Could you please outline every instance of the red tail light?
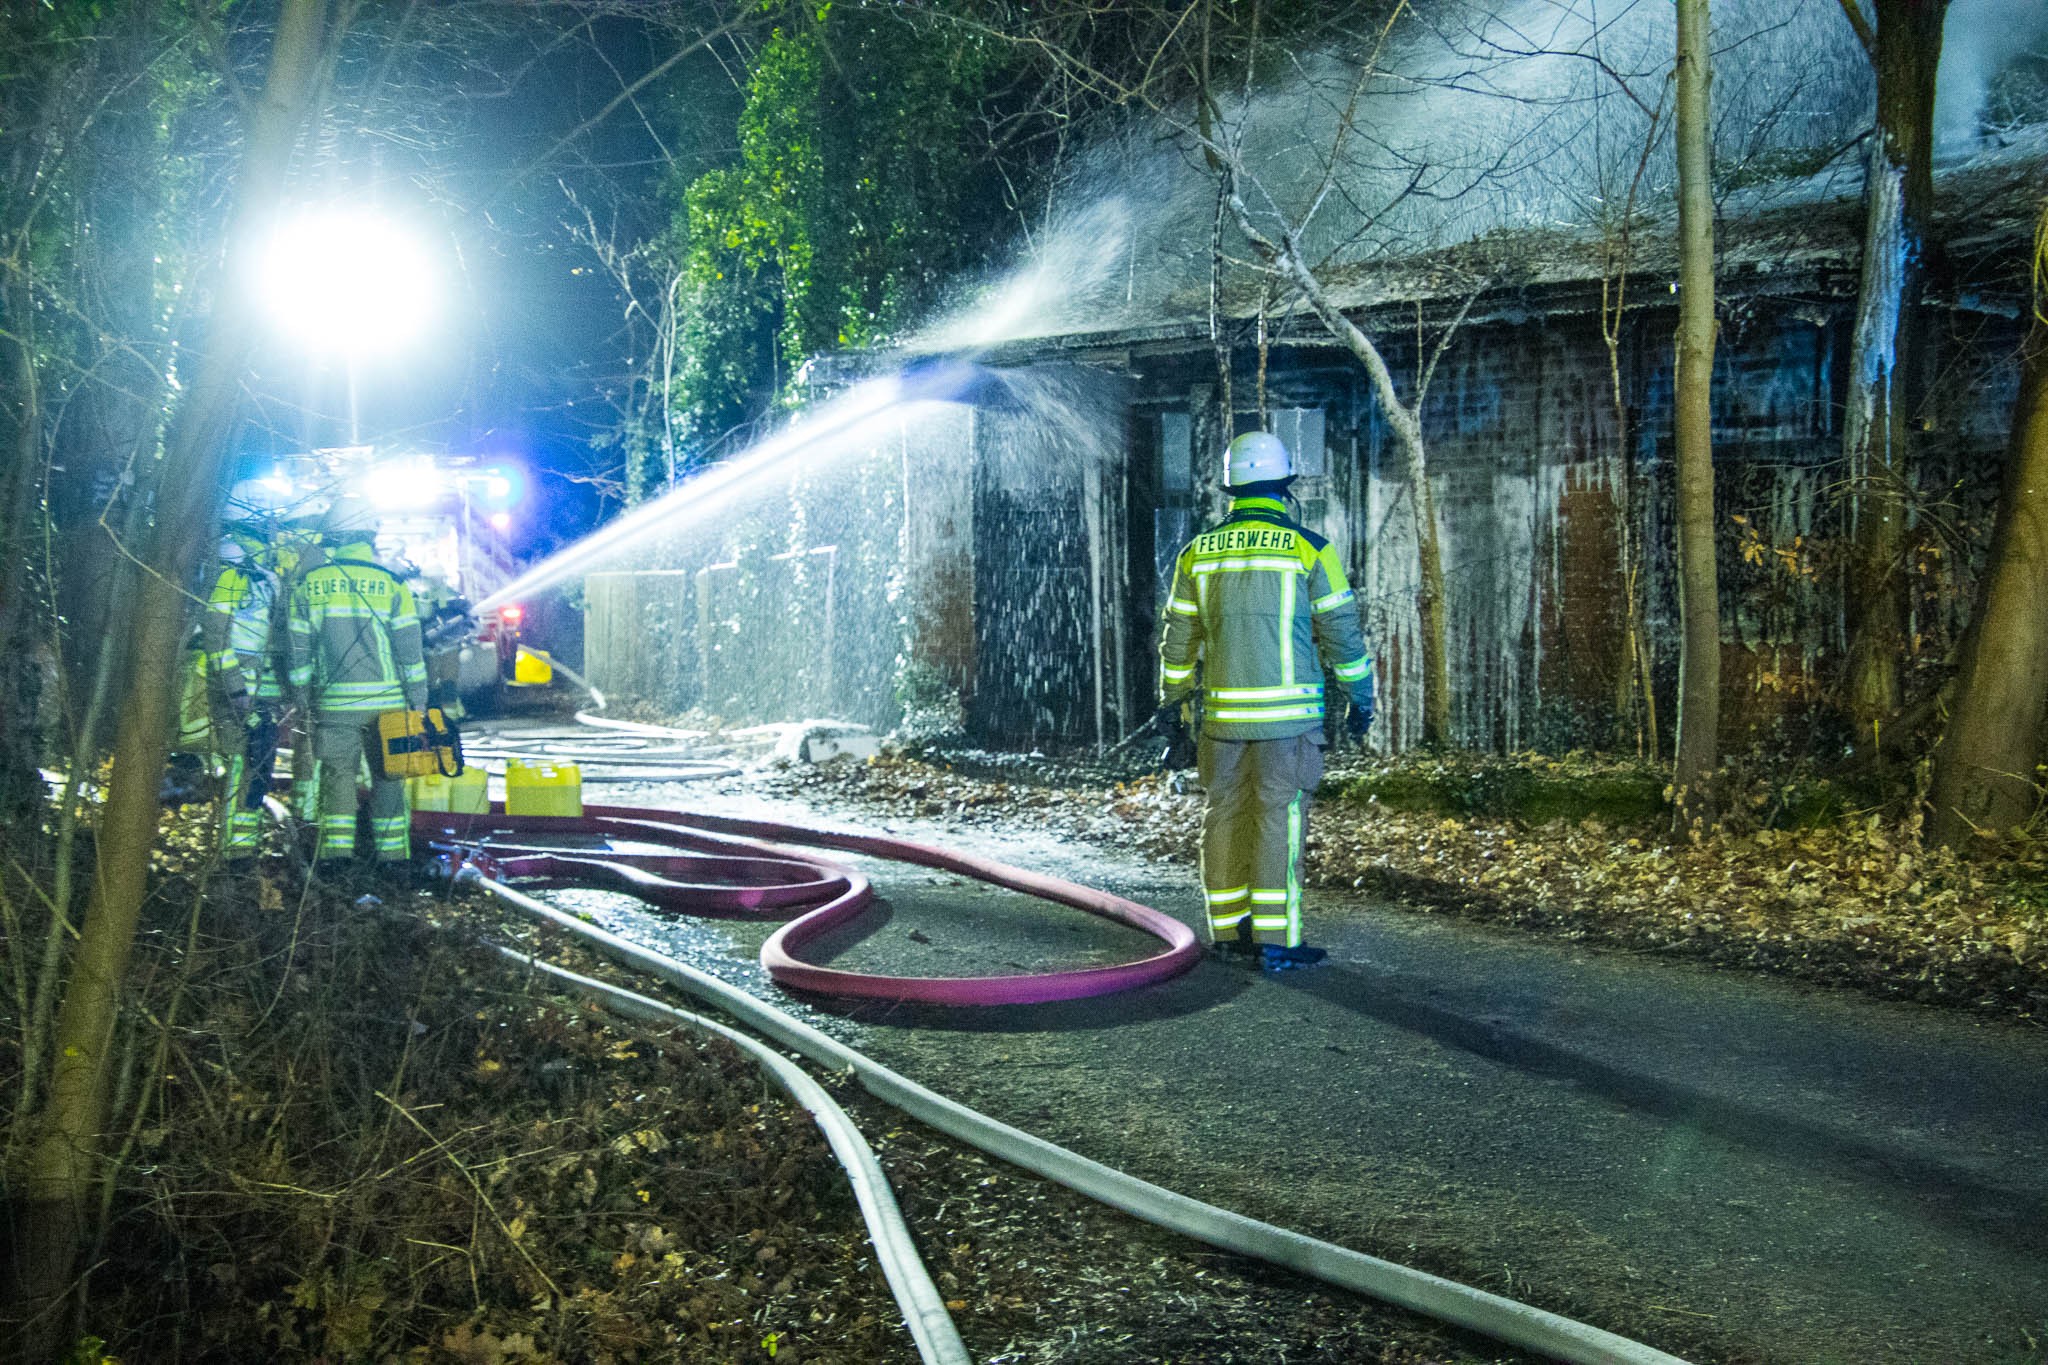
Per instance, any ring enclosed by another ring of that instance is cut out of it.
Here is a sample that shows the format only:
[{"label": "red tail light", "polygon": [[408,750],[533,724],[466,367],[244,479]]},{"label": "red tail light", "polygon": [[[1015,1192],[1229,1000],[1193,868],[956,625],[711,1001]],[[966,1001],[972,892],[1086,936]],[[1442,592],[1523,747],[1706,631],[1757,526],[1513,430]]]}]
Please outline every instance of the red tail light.
[{"label": "red tail light", "polygon": [[499,613],[501,621],[508,626],[519,626],[524,616],[523,607],[516,605],[502,607]]}]

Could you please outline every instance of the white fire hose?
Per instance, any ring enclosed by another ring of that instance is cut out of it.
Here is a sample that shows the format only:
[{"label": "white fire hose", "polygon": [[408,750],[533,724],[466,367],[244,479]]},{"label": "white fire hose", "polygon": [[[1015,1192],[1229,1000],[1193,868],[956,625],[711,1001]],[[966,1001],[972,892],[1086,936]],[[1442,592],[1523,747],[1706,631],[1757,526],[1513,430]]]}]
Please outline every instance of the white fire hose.
[{"label": "white fire hose", "polygon": [[[868,1092],[948,1136],[1158,1226],[1231,1252],[1265,1261],[1573,1365],[1687,1365],[1682,1359],[1638,1342],[1517,1301],[1240,1215],[1147,1182],[1000,1122],[931,1091],[736,987],[490,879],[476,876],[477,883],[513,909],[569,932],[604,954],[714,1004],[739,1021],[819,1065],[853,1074]],[[906,1320],[917,1321],[907,1305]]]},{"label": "white fire hose", "polygon": [[878,1263],[901,1310],[922,1359],[930,1365],[970,1365],[971,1359],[923,1262],[874,1153],[850,1117],[807,1072],[754,1037],[714,1021],[548,963],[511,948],[493,944],[494,949],[508,959],[544,973],[622,1015],[662,1026],[679,1025],[725,1038],[761,1065],[793,1100],[811,1114],[846,1173],[866,1223]]}]

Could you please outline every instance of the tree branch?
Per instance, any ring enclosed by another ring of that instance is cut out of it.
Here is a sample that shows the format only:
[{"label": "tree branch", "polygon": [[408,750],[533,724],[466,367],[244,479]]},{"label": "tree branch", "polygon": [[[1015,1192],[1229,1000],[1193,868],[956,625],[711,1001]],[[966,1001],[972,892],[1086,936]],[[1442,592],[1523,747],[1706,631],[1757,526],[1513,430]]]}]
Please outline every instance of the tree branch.
[{"label": "tree branch", "polygon": [[718,39],[733,33],[755,20],[751,13],[742,12],[740,16],[728,20],[685,44],[624,88],[602,108],[560,138],[544,152],[504,181],[500,192],[519,183],[548,162],[564,148],[600,124],[621,106],[633,100],[640,91],[669,72],[686,58],[710,46]]},{"label": "tree branch", "polygon": [[207,5],[192,6],[191,15],[193,23],[198,30],[216,69],[230,93],[236,106],[246,118],[251,108],[251,99],[235,70],[225,39]]},{"label": "tree branch", "polygon": [[1874,62],[1876,57],[1877,43],[1876,35],[1868,17],[1862,11],[1859,0],[1839,0],[1841,8],[1867,57]]}]

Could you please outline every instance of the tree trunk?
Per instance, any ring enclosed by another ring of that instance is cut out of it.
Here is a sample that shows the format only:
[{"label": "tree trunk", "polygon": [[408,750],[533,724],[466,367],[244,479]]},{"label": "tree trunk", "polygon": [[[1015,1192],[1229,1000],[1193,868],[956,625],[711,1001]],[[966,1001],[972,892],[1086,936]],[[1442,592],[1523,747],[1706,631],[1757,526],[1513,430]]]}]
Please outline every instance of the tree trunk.
[{"label": "tree trunk", "polygon": [[1438,522],[1417,412],[1413,431],[1402,430],[1401,439],[1408,462],[1421,588],[1418,602],[1422,639],[1424,686],[1423,709],[1423,743],[1430,748],[1448,747],[1452,743],[1450,693],[1447,657],[1447,599]]},{"label": "tree trunk", "polygon": [[1618,281],[1611,275],[1603,279],[1602,330],[1608,354],[1610,390],[1622,487],[1615,519],[1617,542],[1617,566],[1623,590],[1623,636],[1613,678],[1614,742],[1618,749],[1632,742],[1638,757],[1657,764],[1662,758],[1648,636],[1643,608],[1644,557],[1642,527],[1643,480],[1636,466],[1632,413],[1623,391],[1620,350],[1625,269]]},{"label": "tree trunk", "polygon": [[[0,299],[0,320],[8,340],[9,362],[8,388],[13,422],[6,467],[0,474],[0,648],[11,647],[24,610],[29,580],[28,514],[43,462],[43,416],[35,350],[32,230],[39,202],[35,190],[45,177],[44,155],[50,140],[47,109],[25,127],[16,127],[3,190],[10,214],[0,249],[13,258]],[[8,744],[22,742],[15,733],[13,701],[7,702]]]},{"label": "tree trunk", "polygon": [[[1220,431],[1226,444],[1234,435],[1234,413],[1232,348],[1225,311],[1225,256],[1223,242],[1223,230],[1226,219],[1228,181],[1219,181],[1218,199],[1212,225],[1210,249],[1211,259],[1209,290],[1209,333],[1217,374],[1217,407]],[[1209,458],[1205,449],[1203,458]]]},{"label": "tree trunk", "polygon": [[1866,178],[1866,235],[1843,423],[1845,461],[1852,491],[1851,628],[1844,697],[1861,745],[1872,745],[1902,705],[1906,617],[1903,573],[1908,505],[1913,480],[1912,437],[1924,398],[1920,308],[1927,238],[1933,210],[1932,152],[1934,103],[1947,0],[1878,0],[1871,58],[1875,68],[1877,109]]},{"label": "tree trunk", "polygon": [[83,1242],[106,1129],[110,1052],[157,832],[159,783],[175,719],[173,697],[182,666],[188,583],[194,579],[215,534],[225,449],[254,335],[254,304],[243,281],[258,236],[283,202],[292,150],[321,80],[328,44],[327,0],[285,0],[278,18],[267,83],[250,112],[233,213],[213,285],[214,306],[205,349],[171,427],[145,560],[151,569],[138,596],[132,658],[114,751],[114,773],[100,828],[95,885],[58,1015],[47,1099],[37,1121],[23,1179],[24,1206],[17,1210],[34,1238],[13,1284],[29,1359],[50,1355],[59,1341],[77,1252]]},{"label": "tree trunk", "polygon": [[[1203,6],[1197,110],[1206,166],[1217,175],[1217,196],[1210,237],[1209,334],[1217,372],[1217,398],[1220,432],[1225,445],[1234,437],[1234,407],[1232,345],[1226,316],[1224,226],[1230,214],[1234,180],[1216,149],[1216,105],[1211,84],[1211,28],[1214,18],[1214,0]],[[1209,448],[1198,443],[1195,448],[1207,460]]]},{"label": "tree trunk", "polygon": [[[27,670],[22,634],[30,582],[28,528],[35,489],[43,468],[43,423],[39,379],[34,358],[32,293],[25,266],[11,273],[4,295],[6,325],[12,336],[12,384],[15,406],[9,466],[0,481],[0,574],[0,649],[9,659],[8,681],[15,684]],[[0,703],[0,808],[16,809],[16,796],[35,789],[37,762],[34,724],[16,686],[7,686],[5,703]],[[54,699],[42,698],[42,705],[52,705]]]},{"label": "tree trunk", "polygon": [[[131,0],[108,27],[94,62],[93,83],[110,90],[78,140],[79,152],[94,169],[76,189],[78,216],[91,227],[71,244],[71,286],[92,323],[93,338],[79,338],[91,378],[69,386],[62,419],[53,430],[43,511],[50,533],[50,589],[69,723],[74,732],[81,722],[76,710],[106,667],[125,677],[125,647],[133,608],[134,564],[158,477],[169,381],[181,318],[163,307],[162,223],[169,201],[159,159],[137,151],[155,146],[163,113],[158,85],[148,77],[168,28],[156,0]],[[74,760],[93,772],[99,754],[73,744]]]},{"label": "tree trunk", "polygon": [[[1969,839],[1975,831],[2004,832],[2028,820],[2037,805],[2041,729],[2048,698],[2048,588],[2048,324],[2037,319],[2029,339],[1996,525],[1961,671],[1952,719],[1934,757],[1932,837],[1953,846]],[[2048,241],[2048,213],[2043,213],[2042,232]]]},{"label": "tree trunk", "polygon": [[[1274,263],[1294,284],[1330,334],[1341,342],[1367,370],[1375,396],[1407,462],[1415,520],[1420,588],[1418,595],[1424,672],[1423,741],[1427,747],[1445,747],[1451,743],[1451,710],[1447,657],[1446,596],[1438,520],[1429,479],[1420,412],[1427,385],[1424,359],[1417,354],[1417,392],[1413,404],[1402,403],[1389,368],[1373,340],[1337,307],[1300,252],[1299,243],[1292,235],[1278,245],[1261,238],[1240,200],[1233,196],[1230,203],[1242,231],[1272,251]],[[1465,318],[1463,309],[1442,338],[1438,355]]]},{"label": "tree trunk", "polygon": [[1676,526],[1681,641],[1678,728],[1674,774],[1675,816],[1680,830],[1695,830],[1709,813],[1707,782],[1718,761],[1720,629],[1716,562],[1711,424],[1712,365],[1716,339],[1710,107],[1711,70],[1708,0],[1677,0],[1677,58],[1676,143],[1679,179],[1680,248],[1680,317],[1676,340],[1675,412]]}]

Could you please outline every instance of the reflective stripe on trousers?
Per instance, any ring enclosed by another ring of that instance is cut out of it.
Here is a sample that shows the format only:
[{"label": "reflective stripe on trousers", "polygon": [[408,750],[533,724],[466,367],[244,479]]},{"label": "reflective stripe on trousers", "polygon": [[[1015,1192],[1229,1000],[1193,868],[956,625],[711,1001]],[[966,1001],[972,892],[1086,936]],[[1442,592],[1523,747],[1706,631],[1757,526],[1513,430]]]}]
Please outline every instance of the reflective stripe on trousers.
[{"label": "reflective stripe on trousers", "polygon": [[219,817],[219,841],[222,852],[231,858],[252,855],[258,851],[266,813],[260,805],[254,810],[246,808],[244,801],[249,779],[249,768],[246,756],[248,729],[239,718],[224,715],[214,718],[213,735],[217,757],[224,768]]},{"label": "reflective stripe on trousers", "polygon": [[370,790],[369,811],[377,861],[400,862],[409,857],[409,794],[404,780],[382,777],[381,746],[373,722],[367,725],[359,714],[342,713],[316,715],[314,728],[315,774],[319,814],[318,858],[347,858],[355,852],[359,782],[367,779]]},{"label": "reflective stripe on trousers", "polygon": [[236,857],[257,853],[260,844],[266,812],[260,804],[253,810],[244,804],[250,773],[244,753],[231,753],[226,756],[226,768],[223,784],[220,830],[222,851],[229,856]]},{"label": "reflective stripe on trousers", "polygon": [[1302,942],[1301,903],[1302,858],[1308,804],[1323,770],[1321,731],[1282,739],[1238,741],[1200,737],[1197,763],[1208,798],[1202,833],[1202,865],[1211,940],[1233,937],[1246,927],[1257,942],[1296,947]]}]

